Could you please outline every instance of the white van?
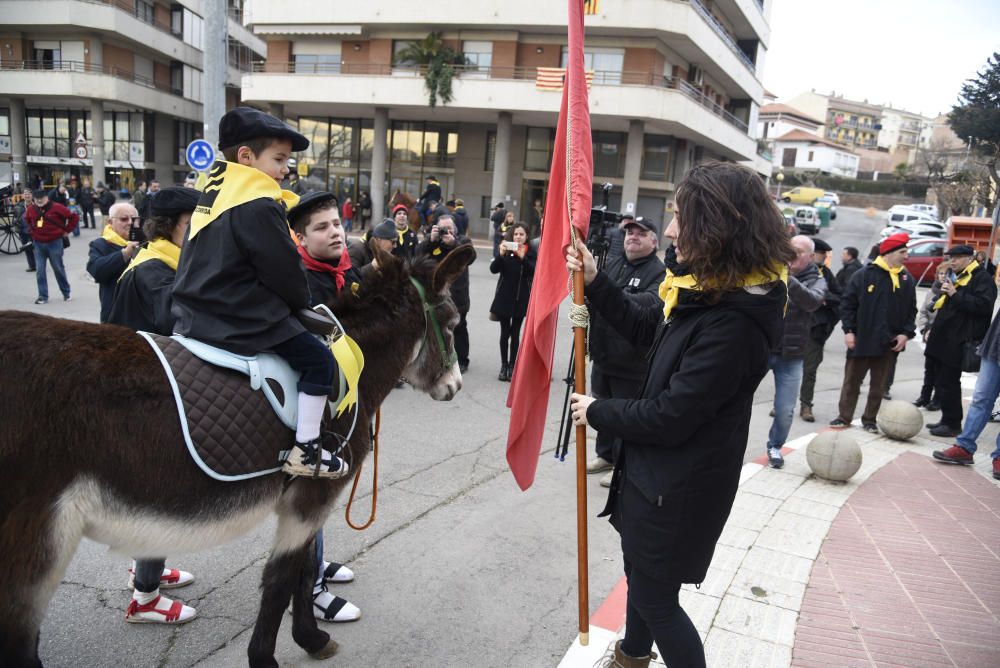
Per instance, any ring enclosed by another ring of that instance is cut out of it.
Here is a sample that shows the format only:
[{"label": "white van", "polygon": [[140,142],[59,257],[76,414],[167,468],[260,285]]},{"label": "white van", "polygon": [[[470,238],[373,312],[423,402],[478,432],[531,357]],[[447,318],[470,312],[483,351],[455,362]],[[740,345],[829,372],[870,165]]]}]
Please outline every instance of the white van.
[{"label": "white van", "polygon": [[937,222],[937,218],[925,212],[904,205],[895,205],[888,210],[886,225],[894,225],[898,223],[904,222],[924,220]]}]

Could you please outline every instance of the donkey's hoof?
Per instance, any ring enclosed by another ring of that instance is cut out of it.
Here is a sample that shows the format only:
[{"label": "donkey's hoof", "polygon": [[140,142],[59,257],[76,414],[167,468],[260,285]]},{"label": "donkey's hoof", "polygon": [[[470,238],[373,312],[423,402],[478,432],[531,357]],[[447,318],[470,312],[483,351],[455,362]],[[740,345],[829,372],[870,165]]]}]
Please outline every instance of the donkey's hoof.
[{"label": "donkey's hoof", "polygon": [[331,638],[326,645],[318,651],[310,653],[309,656],[314,659],[319,660],[327,659],[335,655],[339,649],[339,644]]}]

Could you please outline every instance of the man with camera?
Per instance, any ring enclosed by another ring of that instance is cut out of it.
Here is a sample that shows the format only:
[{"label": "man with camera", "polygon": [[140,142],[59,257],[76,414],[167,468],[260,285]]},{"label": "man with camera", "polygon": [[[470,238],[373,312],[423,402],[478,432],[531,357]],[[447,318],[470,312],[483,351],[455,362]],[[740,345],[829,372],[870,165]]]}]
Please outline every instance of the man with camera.
[{"label": "man with camera", "polygon": [[[591,310],[590,353],[592,361],[591,390],[595,398],[633,398],[638,397],[646,368],[647,347],[635,346],[615,331],[613,327],[596,312]],[[624,234],[623,253],[609,260],[605,272],[629,299],[640,305],[649,306],[659,303],[658,287],[664,276],[664,264],[656,256],[658,233],[654,225],[642,217],[636,218],[629,216],[622,224]],[[593,474],[608,471],[599,484],[610,487],[613,466],[612,437],[598,431],[596,439],[596,457],[587,463],[587,472]]]},{"label": "man with camera", "polygon": [[87,270],[98,284],[101,307],[100,318],[101,324],[107,322],[112,307],[117,281],[131,260],[138,252],[141,240],[141,220],[135,207],[129,202],[118,202],[110,207],[107,223],[100,237],[90,242]]}]

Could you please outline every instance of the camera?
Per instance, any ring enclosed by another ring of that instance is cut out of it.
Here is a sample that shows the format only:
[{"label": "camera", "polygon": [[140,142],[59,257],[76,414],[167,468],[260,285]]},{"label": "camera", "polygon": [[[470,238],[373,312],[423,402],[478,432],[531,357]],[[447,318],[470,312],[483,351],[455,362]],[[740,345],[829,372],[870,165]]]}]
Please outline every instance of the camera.
[{"label": "camera", "polygon": [[142,229],[142,219],[139,217],[134,217],[130,225],[128,237],[129,242],[141,242],[145,241],[145,236]]},{"label": "camera", "polygon": [[590,216],[586,243],[588,248],[596,258],[606,254],[610,246],[609,231],[615,228],[622,221],[622,214],[618,212],[607,211],[610,193],[613,187],[611,183],[604,183],[602,187],[602,206],[592,208]]},{"label": "camera", "polygon": [[501,241],[501,245],[508,250],[516,252],[519,248],[518,242],[514,241]]}]

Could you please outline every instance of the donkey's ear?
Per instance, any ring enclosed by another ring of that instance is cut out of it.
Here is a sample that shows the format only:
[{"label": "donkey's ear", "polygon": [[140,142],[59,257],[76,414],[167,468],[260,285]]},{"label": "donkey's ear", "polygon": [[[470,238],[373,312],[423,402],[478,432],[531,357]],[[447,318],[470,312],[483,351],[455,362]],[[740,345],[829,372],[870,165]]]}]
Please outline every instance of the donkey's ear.
[{"label": "donkey's ear", "polygon": [[369,239],[370,248],[373,254],[373,258],[377,266],[380,273],[387,274],[398,274],[402,265],[402,260],[391,253],[385,250],[377,243],[375,239]]},{"label": "donkey's ear", "polygon": [[432,280],[432,289],[436,292],[444,292],[453,282],[476,258],[476,252],[471,244],[462,244],[450,252],[438,265],[435,269]]}]

